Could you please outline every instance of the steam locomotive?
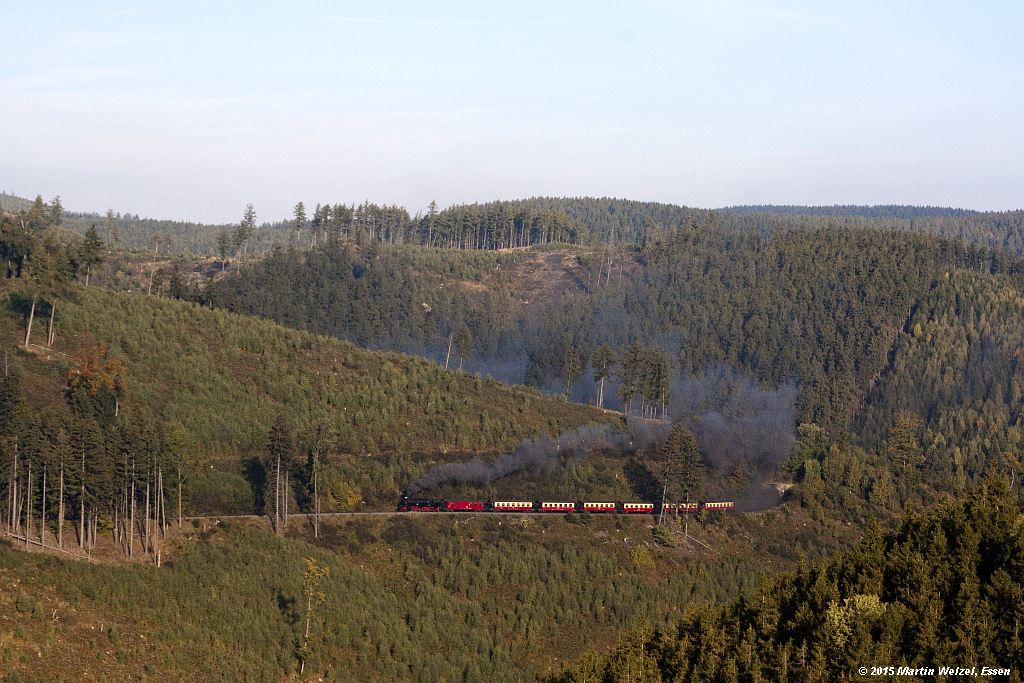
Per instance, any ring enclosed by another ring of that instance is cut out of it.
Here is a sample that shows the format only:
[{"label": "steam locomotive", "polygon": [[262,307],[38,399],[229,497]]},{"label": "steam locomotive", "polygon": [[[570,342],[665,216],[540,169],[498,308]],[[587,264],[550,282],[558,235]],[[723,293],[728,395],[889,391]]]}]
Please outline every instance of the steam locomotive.
[{"label": "steam locomotive", "polygon": [[[662,503],[642,502],[550,501],[479,501],[449,500],[425,497],[411,497],[403,494],[397,506],[397,512],[476,512],[557,513],[632,514],[660,514],[662,510]],[[734,510],[734,501],[713,501],[715,502],[664,503],[664,513],[673,513],[687,514],[701,511],[718,512]]]}]

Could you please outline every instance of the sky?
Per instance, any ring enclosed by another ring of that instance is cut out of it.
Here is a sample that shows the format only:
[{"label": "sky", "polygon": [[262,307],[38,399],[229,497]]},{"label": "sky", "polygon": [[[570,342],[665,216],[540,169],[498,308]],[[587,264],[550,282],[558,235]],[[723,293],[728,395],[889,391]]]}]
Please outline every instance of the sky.
[{"label": "sky", "polygon": [[922,204],[991,210],[1024,208],[1024,2],[1008,1],[771,2],[756,0],[665,1],[367,2],[0,2],[0,189],[27,197],[60,195],[67,210],[124,212],[153,217],[214,222],[237,221],[250,201],[263,221],[282,219],[294,204],[373,202],[404,205],[414,214],[429,205],[547,196],[609,196],[710,208],[740,204]]}]

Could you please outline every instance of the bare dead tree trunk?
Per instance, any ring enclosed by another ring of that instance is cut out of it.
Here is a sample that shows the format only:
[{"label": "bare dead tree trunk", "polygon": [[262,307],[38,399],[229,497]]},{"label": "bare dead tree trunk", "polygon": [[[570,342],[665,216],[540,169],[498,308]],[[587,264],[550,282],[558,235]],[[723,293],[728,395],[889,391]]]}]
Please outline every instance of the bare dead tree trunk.
[{"label": "bare dead tree trunk", "polygon": [[286,531],[288,520],[289,497],[290,489],[290,471],[286,466],[285,475],[285,482],[283,494],[284,498],[284,504],[283,527]]},{"label": "bare dead tree trunk", "polygon": [[144,529],[143,540],[144,553],[151,552],[152,548],[150,536],[150,478],[148,472],[147,474],[145,501]]},{"label": "bare dead tree trunk", "polygon": [[449,336],[448,345],[445,361],[445,367],[446,371],[449,367],[449,364],[452,347],[453,339],[453,332],[451,332]]},{"label": "bare dead tree trunk", "polygon": [[281,519],[280,514],[280,496],[281,492],[280,477],[280,456],[278,456],[276,460],[275,491],[275,533],[279,534],[280,532]]},{"label": "bare dead tree trunk", "polygon": [[163,534],[162,509],[163,502],[162,499],[163,495],[162,486],[162,470],[158,468],[154,485],[154,516],[156,528],[154,535],[158,540]]},{"label": "bare dead tree trunk", "polygon": [[129,513],[129,508],[130,472],[128,464],[128,456],[126,452],[124,455],[124,477],[122,491],[121,514],[121,536],[120,541],[124,554],[128,557],[128,545],[126,536],[126,532],[131,533],[131,528],[124,529],[128,525]]},{"label": "bare dead tree trunk", "polygon": [[30,340],[35,311],[38,299],[38,295],[34,295],[31,302],[29,319],[28,319],[24,343],[24,347],[27,351],[30,347]]},{"label": "bare dead tree trunk", "polygon": [[178,471],[178,479],[177,484],[178,492],[177,498],[178,520],[178,528],[182,529],[182,482],[181,469],[179,466]]},{"label": "bare dead tree trunk", "polygon": [[47,339],[47,347],[52,346],[54,338],[53,326],[54,322],[55,310],[55,304],[51,304],[51,309],[48,326]]},{"label": "bare dead tree trunk", "polygon": [[40,542],[43,547],[45,547],[46,514],[46,488],[47,470],[45,464],[44,465],[42,479],[41,504],[41,515],[40,538]]},{"label": "bare dead tree trunk", "polygon": [[9,471],[8,484],[7,508],[5,511],[4,521],[7,528],[7,533],[10,534],[12,526],[13,500],[12,494],[14,489],[13,466],[13,461],[12,463],[12,467]]},{"label": "bare dead tree trunk", "polygon": [[167,528],[166,499],[163,480],[162,477],[162,468],[159,475],[160,499],[161,534],[166,535]]},{"label": "bare dead tree trunk", "polygon": [[129,557],[133,557],[134,553],[134,537],[136,532],[135,525],[135,509],[136,505],[135,478],[135,464],[133,459],[132,466],[132,470],[130,504],[130,523],[128,543],[128,551]]},{"label": "bare dead tree trunk", "polygon": [[157,241],[155,245],[153,261],[151,262],[150,277],[147,291],[147,295],[151,295],[153,282],[155,273],[155,260],[158,254],[159,242]]},{"label": "bare dead tree trunk", "polygon": [[63,529],[65,513],[64,504],[64,462],[62,456],[60,464],[59,502],[58,524],[57,539],[58,548],[63,549]]},{"label": "bare dead tree trunk", "polygon": [[305,625],[304,638],[307,642],[309,639],[310,630],[311,624],[312,600],[312,593],[307,594],[307,605]]},{"label": "bare dead tree trunk", "polygon": [[81,471],[80,494],[80,512],[79,535],[79,542],[81,550],[85,548],[85,472],[85,452],[83,447],[81,454]]},{"label": "bare dead tree trunk", "polygon": [[26,547],[29,543],[29,537],[31,529],[31,516],[32,494],[31,490],[32,478],[32,470],[30,459],[27,464],[25,507],[25,515],[24,538]]},{"label": "bare dead tree trunk", "polygon": [[663,487],[663,494],[661,504],[661,508],[659,516],[659,526],[664,523],[664,518],[665,506],[667,490],[667,483]]},{"label": "bare dead tree trunk", "polygon": [[[684,517],[684,539],[688,539],[688,532],[689,512]],[[689,507],[688,505],[689,501],[689,491],[688,490],[686,496],[687,510]]]},{"label": "bare dead tree trunk", "polygon": [[16,533],[17,522],[18,518],[17,514],[18,510],[18,477],[17,473],[18,465],[18,454],[17,445],[15,443],[13,464],[11,477],[10,494],[11,503],[9,517],[9,533]]},{"label": "bare dead tree trunk", "polygon": [[318,490],[318,454],[314,454],[314,461],[313,482],[314,494],[314,538],[318,538],[319,526],[319,514],[320,508]]}]

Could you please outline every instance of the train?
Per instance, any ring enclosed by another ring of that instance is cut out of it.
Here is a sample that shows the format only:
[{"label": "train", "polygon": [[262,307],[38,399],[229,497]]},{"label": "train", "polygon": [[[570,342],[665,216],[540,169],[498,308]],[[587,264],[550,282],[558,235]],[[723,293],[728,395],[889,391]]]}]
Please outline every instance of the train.
[{"label": "train", "polygon": [[[613,514],[661,514],[662,503],[623,501],[540,501],[489,501],[451,500],[403,495],[397,506],[397,512],[476,512],[499,513],[572,513]],[[735,506],[733,501],[664,503],[665,514],[689,514],[701,512],[724,512],[733,510]]]}]

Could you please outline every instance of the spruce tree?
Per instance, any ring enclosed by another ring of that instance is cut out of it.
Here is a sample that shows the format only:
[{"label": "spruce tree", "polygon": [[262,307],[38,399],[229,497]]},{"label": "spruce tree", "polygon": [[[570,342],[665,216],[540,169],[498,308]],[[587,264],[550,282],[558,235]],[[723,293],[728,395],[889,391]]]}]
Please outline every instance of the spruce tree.
[{"label": "spruce tree", "polygon": [[103,252],[103,244],[96,229],[96,225],[92,224],[85,234],[83,241],[78,251],[78,260],[81,266],[85,267],[86,273],[85,286],[89,286],[89,281],[93,267],[100,265],[103,261],[102,250]]},{"label": "spruce tree", "polygon": [[268,435],[267,446],[269,457],[267,468],[273,476],[275,490],[274,495],[274,511],[275,533],[282,533],[282,498],[286,495],[285,486],[281,474],[286,473],[291,464],[295,449],[295,442],[293,430],[289,422],[283,415],[279,415],[272,426]]},{"label": "spruce tree", "polygon": [[593,372],[593,378],[598,384],[597,406],[603,409],[604,397],[604,388],[606,380],[610,377],[616,361],[615,355],[611,348],[606,344],[602,344],[594,353],[592,360]]}]

